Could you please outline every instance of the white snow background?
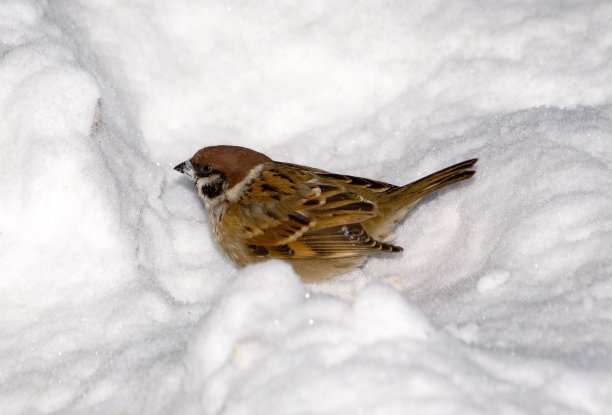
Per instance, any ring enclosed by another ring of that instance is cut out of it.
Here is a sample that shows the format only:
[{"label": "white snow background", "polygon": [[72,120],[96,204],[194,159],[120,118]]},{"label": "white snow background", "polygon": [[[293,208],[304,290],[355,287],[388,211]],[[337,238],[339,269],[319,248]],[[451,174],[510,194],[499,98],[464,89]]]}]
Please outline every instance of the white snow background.
[{"label": "white snow background", "polygon": [[[541,1],[291,1],[1,0],[0,17],[0,414],[607,414],[612,406],[612,3],[604,0]],[[272,262],[239,271],[212,243],[201,202],[187,179],[171,169],[203,146],[232,143],[258,149],[275,159],[402,184],[471,157],[480,157],[475,178],[425,198],[396,230],[403,255],[371,257],[363,267],[324,284],[303,285],[287,265]]]}]

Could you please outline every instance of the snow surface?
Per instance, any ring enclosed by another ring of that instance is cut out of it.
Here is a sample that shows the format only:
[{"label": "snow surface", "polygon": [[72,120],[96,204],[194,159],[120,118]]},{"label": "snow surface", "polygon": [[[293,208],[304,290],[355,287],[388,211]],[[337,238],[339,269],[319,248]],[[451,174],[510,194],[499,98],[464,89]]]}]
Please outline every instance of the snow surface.
[{"label": "snow surface", "polygon": [[[612,2],[606,1],[440,1],[362,2],[353,0],[294,2],[281,1],[1,0],[0,19],[0,414],[113,414],[605,414],[612,406]],[[475,178],[425,199],[396,230],[402,256],[370,258],[362,268],[323,284],[303,285],[286,264],[272,262],[239,271],[212,243],[201,203],[189,182],[171,169],[202,146],[234,143],[261,150],[276,159],[403,184],[470,157],[480,157]]]}]

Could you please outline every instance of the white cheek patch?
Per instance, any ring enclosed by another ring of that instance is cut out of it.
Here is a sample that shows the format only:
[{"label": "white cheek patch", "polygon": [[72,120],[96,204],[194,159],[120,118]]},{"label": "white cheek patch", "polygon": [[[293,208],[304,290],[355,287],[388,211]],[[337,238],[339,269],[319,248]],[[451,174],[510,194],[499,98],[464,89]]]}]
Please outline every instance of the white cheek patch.
[{"label": "white cheek patch", "polygon": [[198,187],[199,188],[200,188],[205,185],[209,185],[215,182],[220,180],[220,178],[221,178],[219,174],[215,174],[207,177],[203,177],[197,178],[196,182]]},{"label": "white cheek patch", "polygon": [[260,174],[264,167],[264,164],[260,164],[251,169],[245,178],[240,182],[236,184],[230,189],[227,190],[226,195],[227,200],[234,202],[239,200],[242,196],[247,187],[251,184],[254,179]]}]

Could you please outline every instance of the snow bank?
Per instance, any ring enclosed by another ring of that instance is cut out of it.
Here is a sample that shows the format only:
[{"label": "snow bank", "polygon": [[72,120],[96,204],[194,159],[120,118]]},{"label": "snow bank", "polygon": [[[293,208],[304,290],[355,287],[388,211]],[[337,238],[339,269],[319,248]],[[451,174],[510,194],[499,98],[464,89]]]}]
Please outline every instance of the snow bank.
[{"label": "snow bank", "polygon": [[390,287],[375,283],[363,288],[349,304],[325,295],[312,295],[301,286],[289,267],[283,264],[264,264],[248,269],[228,287],[200,328],[186,358],[188,375],[185,384],[188,394],[177,412],[186,413],[196,412],[233,414],[252,413],[346,413],[381,414],[414,412],[425,413],[496,413],[545,412],[551,395],[557,399],[561,390],[571,391],[570,406],[580,399],[593,409],[606,402],[607,390],[597,382],[602,378],[543,361],[504,356],[502,364],[498,353],[471,348],[446,330],[434,329],[422,312]]},{"label": "snow bank", "polygon": [[[348,2],[244,2],[52,1],[5,0],[0,9],[0,413],[348,413],[508,413],[605,413],[611,404],[612,217],[612,8],[605,2],[446,2],[371,4]],[[239,144],[263,151],[274,158],[402,184],[467,158],[480,157],[476,177],[424,200],[397,228],[397,243],[406,249],[400,257],[371,257],[362,268],[323,284],[304,286],[286,264],[272,262],[238,271],[214,245],[207,228],[202,204],[191,185],[171,168],[204,145]]]}]

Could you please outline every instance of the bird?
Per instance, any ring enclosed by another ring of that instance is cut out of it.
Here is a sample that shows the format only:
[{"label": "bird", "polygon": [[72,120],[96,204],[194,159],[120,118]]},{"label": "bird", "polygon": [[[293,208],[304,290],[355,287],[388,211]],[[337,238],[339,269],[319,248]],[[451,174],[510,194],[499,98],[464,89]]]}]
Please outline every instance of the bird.
[{"label": "bird", "polygon": [[471,169],[479,159],[474,158],[451,166],[408,184],[400,186],[366,178],[329,172],[321,169],[273,160],[264,154],[245,147],[229,145],[216,145],[202,148],[192,157],[173,168],[192,179],[205,208],[207,220],[215,242],[232,261],[241,267],[271,259],[279,259],[288,262],[305,284],[321,282],[361,266],[370,254],[396,254],[403,251],[402,247],[392,244],[394,227],[426,195],[450,185],[471,178],[475,172]]}]

